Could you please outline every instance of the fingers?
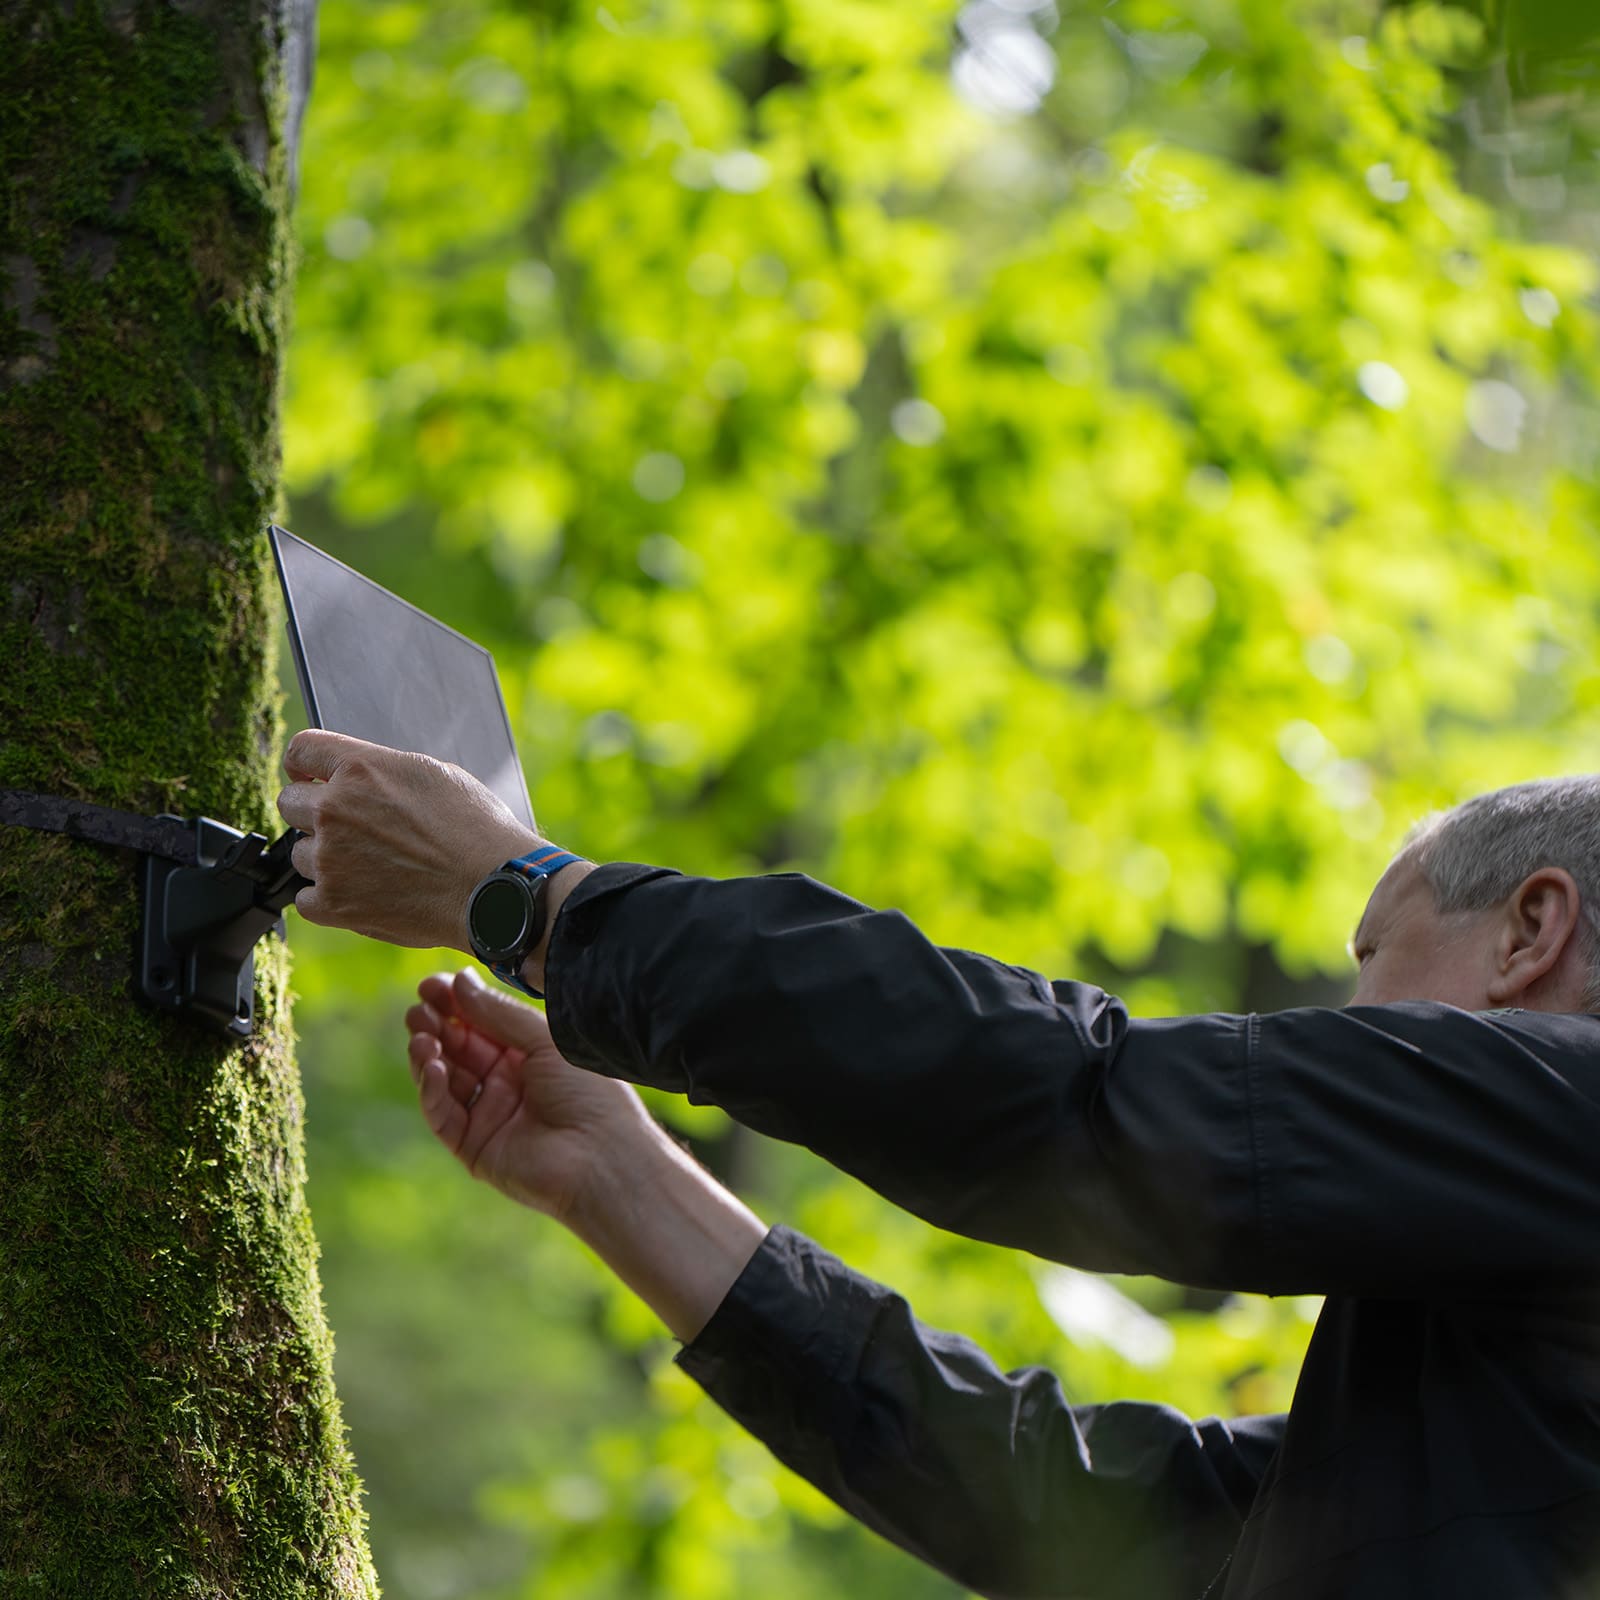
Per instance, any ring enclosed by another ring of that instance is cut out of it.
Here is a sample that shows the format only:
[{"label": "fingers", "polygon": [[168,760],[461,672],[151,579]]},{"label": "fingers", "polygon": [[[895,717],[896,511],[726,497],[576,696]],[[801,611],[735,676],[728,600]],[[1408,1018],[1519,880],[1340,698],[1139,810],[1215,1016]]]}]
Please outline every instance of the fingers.
[{"label": "fingers", "polygon": [[421,1088],[423,1070],[433,1059],[441,1059],[440,1041],[436,1035],[423,1031],[414,1031],[408,1045],[408,1060],[414,1084]]},{"label": "fingers", "polygon": [[358,753],[380,748],[367,741],[327,730],[307,729],[296,734],[289,743],[284,756],[285,769],[296,779],[324,778],[330,780],[341,765]]},{"label": "fingers", "polygon": [[414,1035],[407,1050],[413,1082],[420,1090],[426,1073],[435,1066],[443,1070],[447,1088],[453,1097],[468,1110],[477,1097],[481,1080],[457,1064],[453,1063],[442,1053],[439,1038],[426,1033]]},{"label": "fingers", "polygon": [[291,845],[290,856],[290,863],[300,875],[314,883],[318,875],[316,860],[316,838],[312,833],[302,832],[301,836]]},{"label": "fingers", "polygon": [[297,773],[296,780],[285,786],[279,792],[276,802],[280,815],[287,824],[309,834],[315,831],[318,790],[308,781],[303,781]]},{"label": "fingers", "polygon": [[469,1117],[467,1108],[451,1091],[448,1072],[442,1059],[435,1056],[425,1062],[419,1073],[420,1102],[424,1117],[432,1131],[453,1154],[459,1154],[467,1132]]},{"label": "fingers", "polygon": [[439,1075],[450,1098],[469,1114],[484,1092],[486,1076],[471,1071],[451,1059],[441,1050],[441,1042],[437,1036],[424,1032],[413,1034],[408,1049],[408,1054],[413,1081],[419,1089],[425,1089],[430,1074]]},{"label": "fingers", "polygon": [[488,1143],[516,1114],[523,1095],[521,1075],[514,1072],[494,1071],[479,1081],[464,1106],[467,1118],[456,1153],[475,1177],[478,1163]]},{"label": "fingers", "polygon": [[418,985],[418,992],[422,1000],[442,1016],[457,1013],[453,989],[453,973],[435,973],[423,978]]},{"label": "fingers", "polygon": [[404,1015],[404,1021],[407,1028],[413,1035],[420,1032],[442,1037],[445,1017],[435,1006],[425,1003],[417,1003],[408,1008]]},{"label": "fingers", "polygon": [[533,1050],[547,1043],[550,1032],[543,1013],[534,1006],[504,990],[488,987],[479,980],[474,969],[468,968],[457,974],[451,988],[455,1011],[474,1027],[525,1050]]},{"label": "fingers", "polygon": [[330,920],[325,912],[317,886],[313,884],[297,892],[293,902],[299,915],[310,924],[328,925]]},{"label": "fingers", "polygon": [[[409,1031],[408,1058],[424,1116],[434,1134],[473,1171],[484,1146],[515,1112],[524,1090],[520,1069],[528,1051],[505,1042],[498,1032],[489,1032],[457,1013],[458,986],[442,975],[432,975],[419,983],[419,1002],[408,1009],[404,1018]],[[512,1002],[513,1011],[528,1011],[543,1021],[537,1012]],[[474,1010],[494,1012],[494,1008],[474,1004]]]},{"label": "fingers", "polygon": [[417,1005],[408,1010],[405,1017],[406,1024],[413,1034],[433,1036],[440,1042],[444,1057],[451,1066],[463,1068],[474,1080],[486,1074],[503,1055],[510,1055],[513,1065],[519,1065],[526,1052],[495,1037],[472,1028],[456,1015],[441,1016],[429,1005]]}]

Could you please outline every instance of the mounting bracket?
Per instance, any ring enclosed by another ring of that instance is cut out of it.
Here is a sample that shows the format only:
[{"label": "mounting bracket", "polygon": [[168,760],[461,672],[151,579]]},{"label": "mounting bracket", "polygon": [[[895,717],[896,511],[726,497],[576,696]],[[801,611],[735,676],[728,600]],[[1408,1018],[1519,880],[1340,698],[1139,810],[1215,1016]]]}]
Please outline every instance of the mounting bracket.
[{"label": "mounting bracket", "polygon": [[19,825],[136,850],[144,856],[138,993],[149,1003],[168,1012],[188,1014],[211,1029],[241,1040],[253,1032],[254,946],[268,931],[286,937],[282,911],[310,881],[294,868],[289,857],[302,832],[291,828],[270,844],[262,833],[245,833],[209,818],[187,819],[168,814],[148,818],[66,798],[0,788],[0,825]]},{"label": "mounting bracket", "polygon": [[[197,861],[190,867],[149,854],[145,860],[140,986],[145,998],[158,1008],[191,1012],[209,1026],[241,1039],[250,1036],[253,1022],[254,946],[267,931],[286,938],[282,911],[308,881],[289,864],[289,852],[301,833],[291,829],[271,844],[259,833],[242,833],[207,817],[193,821]],[[159,820],[183,822],[181,818],[165,815]]]}]

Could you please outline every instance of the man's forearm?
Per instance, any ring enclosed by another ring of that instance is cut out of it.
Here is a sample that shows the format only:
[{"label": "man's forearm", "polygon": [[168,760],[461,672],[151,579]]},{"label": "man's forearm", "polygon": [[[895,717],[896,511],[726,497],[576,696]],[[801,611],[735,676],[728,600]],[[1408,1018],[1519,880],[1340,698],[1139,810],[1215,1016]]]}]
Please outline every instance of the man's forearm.
[{"label": "man's forearm", "polygon": [[1119,1028],[1100,1026],[1101,991],[1079,988],[1064,1003],[1039,976],[968,952],[936,948],[899,912],[879,912],[810,879],[791,874],[713,881],[637,864],[610,863],[577,884],[555,923],[546,964],[547,1015],[556,1047],[572,1064],[718,1106],[755,1131],[804,1146],[939,1227],[1087,1265],[1123,1269],[1132,1256],[1100,1248],[1107,1218],[1119,1220],[1102,1150],[1086,1116],[1118,1047]]},{"label": "man's forearm", "polygon": [[767,1227],[752,1211],[700,1167],[659,1128],[614,1150],[600,1164],[584,1196],[566,1223],[618,1277],[656,1311],[671,1332],[685,1343],[692,1341],[705,1326],[766,1237]]},{"label": "man's forearm", "polygon": [[[711,880],[638,864],[608,863],[575,887],[556,924],[548,958],[548,1019],[556,1049],[574,1065],[718,1106],[752,1130],[803,1146],[937,1227],[1094,1270],[1152,1273],[1189,1284],[1286,1292],[1281,1222],[1264,1200],[1263,1137],[1250,1108],[1273,1078],[1259,1071],[1257,1020],[1223,1015],[1134,1022],[1120,1002],[1092,985],[1058,981],[966,950],[936,946],[899,912],[878,911],[799,874]],[[1349,1071],[1303,1080],[1310,1095],[1340,1093]],[[1338,1174],[1353,1157],[1335,1142],[1321,1171]],[[1296,1116],[1318,1115],[1314,1096],[1296,1107]],[[1359,1126],[1346,1123],[1340,1139],[1359,1140]]]}]

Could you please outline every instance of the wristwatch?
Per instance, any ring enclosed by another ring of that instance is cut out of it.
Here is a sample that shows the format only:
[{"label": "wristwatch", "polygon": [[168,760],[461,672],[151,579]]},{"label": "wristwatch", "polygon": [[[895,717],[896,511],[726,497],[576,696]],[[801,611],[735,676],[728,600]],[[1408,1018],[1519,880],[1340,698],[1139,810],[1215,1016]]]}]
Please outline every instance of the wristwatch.
[{"label": "wristwatch", "polygon": [[469,939],[473,952],[494,974],[535,999],[545,997],[521,978],[519,970],[543,937],[547,920],[549,878],[563,867],[584,859],[548,843],[521,857],[511,859],[477,883],[468,901],[467,915]]}]

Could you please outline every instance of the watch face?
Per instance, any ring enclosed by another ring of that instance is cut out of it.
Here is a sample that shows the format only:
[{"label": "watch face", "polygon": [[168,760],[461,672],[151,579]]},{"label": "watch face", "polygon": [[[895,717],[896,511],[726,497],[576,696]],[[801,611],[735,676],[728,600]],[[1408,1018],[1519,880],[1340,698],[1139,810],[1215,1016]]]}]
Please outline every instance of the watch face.
[{"label": "watch face", "polygon": [[470,921],[473,934],[487,950],[505,952],[515,949],[527,928],[530,912],[530,896],[521,882],[506,878],[488,880],[473,899]]}]

